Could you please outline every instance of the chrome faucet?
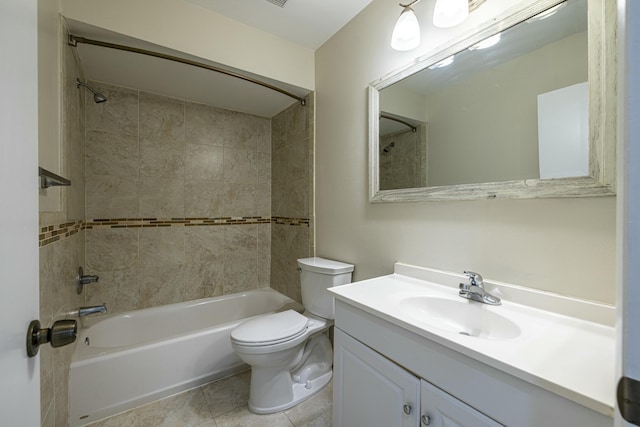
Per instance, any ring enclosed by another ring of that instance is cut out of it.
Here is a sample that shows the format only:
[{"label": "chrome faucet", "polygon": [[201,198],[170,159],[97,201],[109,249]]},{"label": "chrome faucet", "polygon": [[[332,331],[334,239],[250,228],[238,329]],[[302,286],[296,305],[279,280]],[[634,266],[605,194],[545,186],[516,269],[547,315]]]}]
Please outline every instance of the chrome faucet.
[{"label": "chrome faucet", "polygon": [[489,293],[485,290],[482,277],[480,274],[470,271],[464,271],[464,274],[469,278],[469,283],[459,283],[459,296],[475,301],[491,305],[501,305],[501,299]]},{"label": "chrome faucet", "polygon": [[79,318],[80,317],[84,317],[91,314],[98,313],[103,313],[101,314],[107,313],[107,308],[106,303],[101,304],[103,305],[92,306],[80,307],[78,311]]},{"label": "chrome faucet", "polygon": [[77,294],[81,294],[83,290],[85,284],[96,283],[99,281],[99,276],[95,275],[85,275],[82,267],[78,267],[78,274],[76,282],[76,288]]}]

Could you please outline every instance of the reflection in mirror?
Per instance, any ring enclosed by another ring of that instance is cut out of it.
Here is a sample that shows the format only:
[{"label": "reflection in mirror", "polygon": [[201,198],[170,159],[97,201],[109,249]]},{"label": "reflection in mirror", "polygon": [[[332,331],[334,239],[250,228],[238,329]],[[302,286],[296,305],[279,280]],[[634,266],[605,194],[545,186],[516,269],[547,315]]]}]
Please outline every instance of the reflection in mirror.
[{"label": "reflection in mirror", "polygon": [[379,157],[380,161],[380,188],[384,190],[420,187],[426,186],[426,148],[426,124],[421,122],[404,117],[400,117],[386,112],[381,112],[380,119]]},{"label": "reflection in mirror", "polygon": [[[379,120],[370,128],[377,131],[372,144],[377,155],[371,166],[378,171],[372,178],[372,201],[379,196],[405,193],[384,193],[389,190],[427,188],[421,194],[447,192],[446,198],[456,199],[455,189],[465,189],[461,198],[502,197],[549,197],[597,194],[613,194],[609,184],[592,172],[605,160],[596,150],[590,151],[596,138],[589,138],[597,117],[589,118],[590,103],[602,96],[597,80],[590,88],[590,51],[597,66],[599,46],[589,47],[587,0],[568,0],[545,10],[531,8],[535,13],[519,17],[503,31],[487,29],[476,37],[469,37],[467,45],[444,51],[374,85],[370,92],[376,111],[371,111],[370,118]],[[491,187],[499,189],[499,183],[507,183],[510,188],[523,187],[524,193],[507,192],[503,195],[482,190]],[[562,190],[562,185],[585,185],[601,189],[574,192]],[[417,128],[415,132],[399,123],[390,131],[389,118],[402,120]],[[529,187],[545,186],[549,193],[528,195]]]}]

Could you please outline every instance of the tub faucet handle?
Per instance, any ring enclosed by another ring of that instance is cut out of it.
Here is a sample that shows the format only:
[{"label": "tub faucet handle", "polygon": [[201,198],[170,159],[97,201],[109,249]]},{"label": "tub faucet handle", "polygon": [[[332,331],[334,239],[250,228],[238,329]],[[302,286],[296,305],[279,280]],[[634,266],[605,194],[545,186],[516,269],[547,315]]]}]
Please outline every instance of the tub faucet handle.
[{"label": "tub faucet handle", "polygon": [[76,288],[77,292],[77,294],[81,294],[83,290],[84,285],[91,283],[95,283],[99,281],[99,276],[95,275],[85,275],[82,267],[79,267],[78,271],[77,284]]}]

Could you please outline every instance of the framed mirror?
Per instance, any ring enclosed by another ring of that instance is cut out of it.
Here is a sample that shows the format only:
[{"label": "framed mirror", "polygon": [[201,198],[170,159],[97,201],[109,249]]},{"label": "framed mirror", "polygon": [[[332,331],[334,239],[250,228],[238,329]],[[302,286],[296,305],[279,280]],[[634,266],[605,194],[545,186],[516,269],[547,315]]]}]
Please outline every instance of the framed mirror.
[{"label": "framed mirror", "polygon": [[369,91],[370,202],[388,202],[501,198],[584,197],[615,195],[615,98],[616,78],[615,55],[615,4],[606,0],[542,0],[533,2],[522,10],[508,12],[476,32],[453,41],[435,54],[420,59],[371,83]]}]

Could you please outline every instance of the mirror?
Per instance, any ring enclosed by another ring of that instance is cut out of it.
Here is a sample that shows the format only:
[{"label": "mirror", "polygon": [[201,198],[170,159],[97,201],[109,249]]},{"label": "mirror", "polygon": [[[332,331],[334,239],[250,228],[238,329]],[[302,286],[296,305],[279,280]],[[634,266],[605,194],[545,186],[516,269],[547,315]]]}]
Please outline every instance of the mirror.
[{"label": "mirror", "polygon": [[493,198],[578,197],[615,194],[615,44],[615,12],[606,0],[536,1],[523,10],[506,14],[472,35],[453,42],[440,51],[372,83],[369,89],[370,201],[466,200]]}]

